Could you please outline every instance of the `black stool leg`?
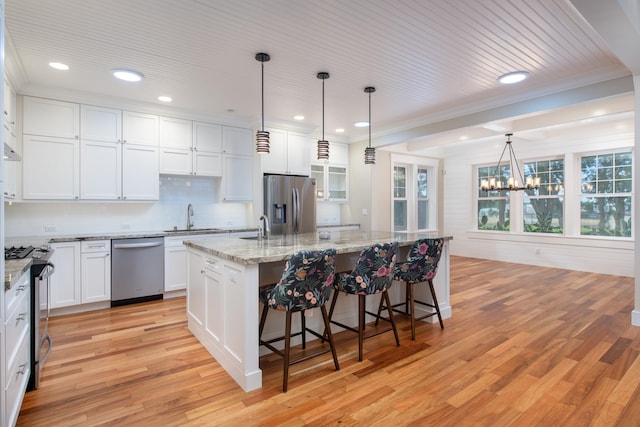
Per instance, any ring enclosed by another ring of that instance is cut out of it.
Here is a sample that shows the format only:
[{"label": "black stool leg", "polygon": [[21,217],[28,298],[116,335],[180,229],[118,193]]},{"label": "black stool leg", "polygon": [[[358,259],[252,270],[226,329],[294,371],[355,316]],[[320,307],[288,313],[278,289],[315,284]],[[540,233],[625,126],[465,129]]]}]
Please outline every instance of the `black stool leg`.
[{"label": "black stool leg", "polygon": [[437,298],[433,284],[432,280],[429,280],[428,283],[431,293],[434,305],[439,321],[442,330],[444,328],[443,321],[441,315]]},{"label": "black stool leg", "polygon": [[331,350],[333,358],[336,371],[339,370],[339,365],[336,351],[332,333],[331,332],[329,319],[325,305],[320,306],[325,326],[325,330],[327,335],[327,339],[329,343]]},{"label": "black stool leg", "polygon": [[287,392],[288,382],[288,375],[290,363],[290,344],[291,334],[292,312],[287,310],[286,314],[285,337],[285,343],[283,369],[283,392]]},{"label": "black stool leg", "polygon": [[400,345],[399,340],[399,338],[394,318],[393,314],[393,310],[391,306],[390,299],[387,290],[383,291],[383,296],[385,300],[386,303],[389,316],[389,319],[391,323],[395,338],[396,343],[396,347]]},{"label": "black stool leg", "polygon": [[301,312],[300,310],[301,320],[301,333],[302,345],[302,349],[306,349],[306,323],[305,312],[303,309]]},{"label": "black stool leg", "polygon": [[358,306],[359,316],[358,327],[358,331],[359,339],[358,337],[359,357],[359,361],[363,361],[363,347],[365,324],[365,295],[358,295]]},{"label": "black stool leg", "polygon": [[409,298],[410,312],[411,339],[415,341],[415,306],[414,291],[413,284],[409,284],[407,281],[407,290]]}]

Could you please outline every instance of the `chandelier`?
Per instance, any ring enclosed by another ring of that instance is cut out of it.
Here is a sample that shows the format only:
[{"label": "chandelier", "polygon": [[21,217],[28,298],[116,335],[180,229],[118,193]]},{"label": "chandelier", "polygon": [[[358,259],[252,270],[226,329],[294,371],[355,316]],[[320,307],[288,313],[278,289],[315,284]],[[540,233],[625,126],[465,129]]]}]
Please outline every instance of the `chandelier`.
[{"label": "chandelier", "polygon": [[[513,148],[511,139],[512,133],[505,134],[507,139],[501,155],[495,168],[495,172],[494,177],[481,180],[481,189],[484,191],[507,191],[530,190],[539,188],[540,184],[540,177],[530,176],[525,179],[521,171]],[[511,176],[507,179],[499,173],[502,160],[508,149],[509,157],[509,172]],[[518,174],[514,176],[516,170]]]}]

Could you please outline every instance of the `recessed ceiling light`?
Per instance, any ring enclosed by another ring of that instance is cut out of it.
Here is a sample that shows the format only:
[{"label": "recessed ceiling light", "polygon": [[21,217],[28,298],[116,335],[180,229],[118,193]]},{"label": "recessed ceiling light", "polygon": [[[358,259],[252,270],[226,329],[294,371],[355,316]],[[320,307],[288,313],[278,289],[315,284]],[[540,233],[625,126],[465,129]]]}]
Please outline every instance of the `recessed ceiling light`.
[{"label": "recessed ceiling light", "polygon": [[168,96],[159,96],[158,99],[159,100],[163,102],[171,102],[172,100],[172,98]]},{"label": "recessed ceiling light", "polygon": [[353,124],[357,127],[367,127],[369,126],[369,122],[367,121],[360,121]]},{"label": "recessed ceiling light", "polygon": [[304,116],[302,115],[297,115],[293,117],[295,119],[293,120],[297,120],[299,121],[304,120]]},{"label": "recessed ceiling light", "polygon": [[501,76],[497,79],[500,83],[505,84],[511,84],[520,82],[524,80],[528,77],[529,73],[525,71],[516,71],[505,74]]},{"label": "recessed ceiling light", "polygon": [[51,67],[58,70],[65,70],[63,71],[69,70],[69,66],[63,63],[57,62],[50,62],[49,65]]},{"label": "recessed ceiling light", "polygon": [[345,131],[344,128],[338,128],[334,131],[337,133],[343,133]]},{"label": "recessed ceiling light", "polygon": [[113,70],[113,75],[117,78],[124,81],[133,82],[137,82],[142,80],[144,76],[140,73],[135,71],[120,69],[116,69],[118,70]]}]

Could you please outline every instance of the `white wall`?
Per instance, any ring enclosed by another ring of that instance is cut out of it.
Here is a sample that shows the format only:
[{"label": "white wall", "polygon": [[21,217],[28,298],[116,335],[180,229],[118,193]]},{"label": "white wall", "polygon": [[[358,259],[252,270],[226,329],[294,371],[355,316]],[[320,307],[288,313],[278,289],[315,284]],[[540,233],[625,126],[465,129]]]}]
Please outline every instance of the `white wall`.
[{"label": "white wall", "polygon": [[[90,234],[147,231],[159,231],[171,229],[175,226],[180,229],[186,228],[187,220],[186,210],[189,203],[193,205],[195,215],[193,216],[194,228],[219,228],[252,227],[256,226],[248,217],[252,212],[252,204],[220,202],[220,178],[161,176],[160,200],[156,202],[21,202],[5,205],[5,224],[6,238],[32,236],[42,237],[46,240],[59,235],[80,234]],[[51,231],[45,231],[45,227],[56,229]]]}]

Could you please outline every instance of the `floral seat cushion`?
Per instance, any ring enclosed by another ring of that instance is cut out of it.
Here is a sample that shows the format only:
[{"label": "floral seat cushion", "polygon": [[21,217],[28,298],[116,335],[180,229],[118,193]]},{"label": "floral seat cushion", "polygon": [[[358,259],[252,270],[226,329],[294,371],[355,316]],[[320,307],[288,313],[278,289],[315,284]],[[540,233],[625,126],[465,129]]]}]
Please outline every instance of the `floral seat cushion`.
[{"label": "floral seat cushion", "polygon": [[372,294],[382,292],[391,286],[393,278],[393,273],[398,246],[396,241],[391,243],[376,244],[364,249],[360,254],[353,271],[349,273],[341,273],[337,275],[334,284],[336,290],[351,294],[364,295]]},{"label": "floral seat cushion", "polygon": [[440,238],[436,239],[421,239],[416,241],[411,248],[406,260],[398,263],[395,267],[393,273],[394,279],[404,281],[408,283],[420,283],[433,279],[437,271],[437,267],[441,256],[444,240]]},{"label": "floral seat cushion", "polygon": [[262,288],[259,293],[259,297],[263,304],[273,309],[284,311],[299,311],[323,305],[329,298],[334,280],[335,258],[336,249],[329,249],[322,251],[301,251],[295,254],[286,262],[284,271],[278,283]]}]

